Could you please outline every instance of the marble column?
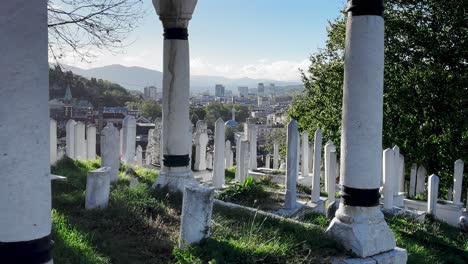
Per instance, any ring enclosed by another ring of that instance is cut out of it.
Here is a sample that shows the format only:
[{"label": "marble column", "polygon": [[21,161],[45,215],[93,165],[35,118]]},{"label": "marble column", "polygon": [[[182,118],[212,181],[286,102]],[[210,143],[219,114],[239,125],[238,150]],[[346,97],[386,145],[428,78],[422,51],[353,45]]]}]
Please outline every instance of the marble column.
[{"label": "marble column", "polygon": [[387,210],[393,210],[393,205],[394,191],[395,185],[394,183],[396,179],[395,176],[395,151],[390,148],[383,151],[383,176],[384,198],[384,204],[383,208]]},{"label": "marble column", "polygon": [[75,139],[74,134],[76,122],[73,120],[71,119],[67,121],[66,126],[66,155],[70,158],[74,159],[75,157],[75,148],[74,150]]},{"label": "marble column", "polygon": [[285,203],[284,207],[288,210],[297,207],[297,199],[296,184],[298,172],[297,159],[298,161],[298,141],[299,135],[297,122],[295,120],[291,120],[288,125],[287,136],[287,145],[286,178],[286,186]]},{"label": "marble column", "polygon": [[462,204],[461,202],[462,188],[463,174],[464,166],[464,162],[460,159],[454,162],[454,176],[453,203],[459,205],[457,204]]},{"label": "marble column", "polygon": [[177,191],[183,191],[184,185],[195,182],[192,173],[190,163],[190,157],[192,141],[192,137],[187,137],[187,132],[192,128],[187,121],[189,119],[190,73],[190,62],[188,36],[188,32],[187,28],[198,0],[153,0],[153,4],[164,28],[163,75],[163,113],[162,117],[163,129],[162,135],[163,141],[163,164],[160,174],[155,183],[156,186],[168,186],[170,190]]},{"label": "marble column", "polygon": [[278,170],[279,168],[279,143],[274,143],[273,148],[273,168],[274,170]]},{"label": "marble column", "polygon": [[133,116],[129,115],[128,115],[122,121],[123,125],[122,130],[123,130],[122,134],[123,140],[123,162],[127,164],[132,165],[133,164],[135,159],[136,141],[136,120]]},{"label": "marble column", "polygon": [[50,138],[50,164],[54,164],[57,160],[57,123],[54,119],[50,119],[50,134],[49,132]]},{"label": "marble column", "polygon": [[51,200],[49,122],[49,89],[48,75],[49,71],[48,54],[47,0],[2,0],[0,6],[0,34],[2,38],[0,45],[0,164],[2,171],[0,175],[0,263],[52,263],[51,254],[52,245],[51,240]]},{"label": "marble column", "polygon": [[429,177],[428,184],[428,192],[427,213],[436,216],[438,195],[439,183],[439,177],[433,174]]},{"label": "marble column", "polygon": [[426,171],[425,167],[421,165],[421,166],[418,167],[417,172],[416,191],[416,195],[423,194],[424,194],[425,190],[425,185]]},{"label": "marble column", "polygon": [[309,134],[307,131],[303,131],[303,132],[301,135],[302,139],[301,152],[302,152],[301,159],[301,168],[302,177],[308,177],[309,175]]},{"label": "marble column", "polygon": [[225,138],[225,122],[219,117],[215,124],[214,148],[214,162],[213,175],[212,177],[213,181],[212,183],[214,188],[222,188],[225,183],[225,143],[226,145]]},{"label": "marble column", "polygon": [[257,125],[255,124],[248,124],[248,138],[249,142],[250,150],[249,170],[256,170],[257,168]]},{"label": "marble column", "polygon": [[96,129],[95,125],[88,125],[87,128],[86,132],[87,152],[87,159],[90,160],[95,160],[96,158]]},{"label": "marble column", "polygon": [[325,146],[325,157],[324,161],[325,173],[325,180],[327,184],[326,189],[326,190],[328,194],[328,205],[329,205],[333,202],[335,202],[336,182],[337,169],[336,158],[336,146],[330,141],[329,140]]},{"label": "marble column", "polygon": [[226,168],[229,168],[233,166],[233,160],[231,147],[231,143],[228,139],[225,143],[225,164]]},{"label": "marble column", "polygon": [[382,165],[383,92],[384,56],[384,37],[383,0],[356,1],[352,0],[349,4],[346,26],[345,55],[342,121],[341,146],[341,166],[342,198],[338,209],[328,229],[327,233],[336,239],[346,248],[362,258],[392,250],[396,247],[395,238],[385,221],[379,205],[379,189],[381,181]]},{"label": "marble column", "polygon": [[86,143],[85,134],[86,128],[85,124],[79,121],[75,124],[74,131],[74,143],[75,159],[80,160],[86,160],[87,156],[86,149],[87,148]]},{"label": "marble column", "polygon": [[102,129],[101,134],[100,142],[101,154],[101,167],[110,167],[110,182],[117,182],[118,178],[120,163],[120,155],[119,132],[117,128],[109,121],[106,126]]},{"label": "marble column", "polygon": [[410,198],[413,198],[415,195],[416,183],[417,165],[416,163],[413,163],[411,169],[410,176],[410,180],[409,191],[408,193]]},{"label": "marble column", "polygon": [[321,156],[322,138],[322,134],[320,129],[315,130],[314,139],[314,157],[313,166],[312,187],[311,200],[314,204],[320,201],[320,176]]}]

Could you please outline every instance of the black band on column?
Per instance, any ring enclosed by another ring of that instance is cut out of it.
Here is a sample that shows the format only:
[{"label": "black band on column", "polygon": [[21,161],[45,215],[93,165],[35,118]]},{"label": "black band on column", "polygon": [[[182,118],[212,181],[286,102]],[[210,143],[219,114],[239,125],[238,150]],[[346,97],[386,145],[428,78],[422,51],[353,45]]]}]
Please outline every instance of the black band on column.
[{"label": "black band on column", "polygon": [[165,28],[164,31],[164,35],[163,33],[164,39],[170,40],[168,39],[171,39],[188,40],[188,32],[187,28]]},{"label": "black band on column", "polygon": [[344,205],[364,207],[371,207],[378,206],[380,202],[379,201],[380,197],[379,188],[375,189],[360,189],[343,186],[341,194],[341,200]]},{"label": "black band on column", "polygon": [[186,155],[163,155],[163,158],[164,166],[169,167],[184,167],[189,165],[189,163],[190,159],[188,154]]},{"label": "black band on column", "polygon": [[48,262],[52,259],[51,250],[53,246],[53,242],[51,239],[51,235],[41,238],[29,241],[11,242],[0,242],[0,263],[17,263],[38,264],[42,264]]},{"label": "black band on column", "polygon": [[352,16],[361,16],[370,15],[379,16],[383,17],[384,9],[384,5],[383,0],[348,0],[349,2],[349,6],[347,10]]}]

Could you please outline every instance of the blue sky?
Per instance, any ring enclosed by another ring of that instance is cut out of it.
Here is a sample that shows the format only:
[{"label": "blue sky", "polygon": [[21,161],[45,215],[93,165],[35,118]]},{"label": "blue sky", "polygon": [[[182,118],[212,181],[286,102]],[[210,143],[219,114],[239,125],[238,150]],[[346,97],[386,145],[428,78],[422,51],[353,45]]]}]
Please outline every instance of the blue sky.
[{"label": "blue sky", "polygon": [[[198,75],[216,75],[237,78],[241,77],[262,78],[268,78],[280,80],[299,80],[298,67],[307,67],[309,55],[325,45],[327,21],[335,18],[340,15],[340,10],[345,4],[345,0],[199,0],[191,22],[189,26],[189,34],[191,58],[191,73]],[[150,0],[145,0],[146,15],[141,21],[139,28],[130,35],[129,40],[134,43],[125,49],[124,53],[115,55],[104,52],[96,52],[98,56],[91,64],[85,64],[69,58],[66,63],[85,68],[114,64],[122,64],[128,66],[140,66],[157,70],[161,70],[162,60],[162,26],[154,10]]]}]

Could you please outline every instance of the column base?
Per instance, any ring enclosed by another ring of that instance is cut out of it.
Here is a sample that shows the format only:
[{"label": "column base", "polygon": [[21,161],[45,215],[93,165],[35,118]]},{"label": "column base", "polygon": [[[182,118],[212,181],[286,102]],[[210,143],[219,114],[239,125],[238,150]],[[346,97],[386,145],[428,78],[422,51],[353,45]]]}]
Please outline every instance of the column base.
[{"label": "column base", "polygon": [[161,188],[168,187],[169,191],[174,192],[179,192],[177,191],[183,192],[185,185],[190,184],[194,184],[198,185],[198,182],[194,178],[192,171],[187,167],[163,167],[158,177],[152,187],[154,188],[158,187]]},{"label": "column base", "polygon": [[403,249],[397,247],[392,250],[387,252],[376,255],[371,256],[367,258],[359,258],[339,259],[334,259],[331,264],[402,264],[407,263],[407,251]]},{"label": "column base", "polygon": [[340,204],[335,217],[332,221],[326,232],[341,243],[345,248],[352,251],[360,257],[365,258],[392,250],[396,247],[395,238],[385,221],[384,217],[379,206],[373,207],[357,207]]}]

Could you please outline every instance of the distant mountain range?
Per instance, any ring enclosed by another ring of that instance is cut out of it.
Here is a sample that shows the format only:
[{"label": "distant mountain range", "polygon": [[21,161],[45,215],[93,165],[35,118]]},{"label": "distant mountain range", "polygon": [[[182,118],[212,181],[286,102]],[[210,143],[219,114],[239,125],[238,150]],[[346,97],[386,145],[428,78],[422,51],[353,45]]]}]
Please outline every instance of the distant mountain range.
[{"label": "distant mountain range", "polygon": [[[88,78],[94,78],[106,80],[119,84],[129,90],[135,90],[142,91],[145,86],[153,85],[159,88],[162,88],[162,72],[141,67],[129,67],[121,65],[111,65],[88,69],[83,69],[76,67],[66,65],[62,65],[65,70],[71,71],[75,74]],[[215,84],[222,84],[226,86],[226,89],[231,90],[235,93],[237,93],[237,86],[247,86],[250,88],[256,88],[258,83],[264,83],[268,86],[270,82],[280,87],[289,86],[292,88],[300,88],[302,83],[296,82],[289,82],[264,79],[257,79],[245,78],[233,79],[220,76],[215,76],[193,75],[191,78],[191,92],[199,92],[210,91],[210,93],[214,93]]]}]

